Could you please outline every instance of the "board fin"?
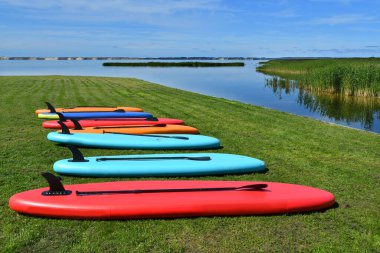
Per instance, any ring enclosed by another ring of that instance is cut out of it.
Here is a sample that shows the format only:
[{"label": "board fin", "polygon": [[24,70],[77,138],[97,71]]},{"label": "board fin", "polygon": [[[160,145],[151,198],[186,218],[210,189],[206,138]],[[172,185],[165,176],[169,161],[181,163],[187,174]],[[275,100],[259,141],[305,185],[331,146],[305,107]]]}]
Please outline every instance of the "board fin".
[{"label": "board fin", "polygon": [[74,123],[75,128],[74,126],[74,130],[83,130],[83,129],[78,120],[73,119],[69,119]]},{"label": "board fin", "polygon": [[42,194],[44,196],[56,196],[69,195],[73,192],[70,190],[66,190],[61,182],[61,178],[54,175],[48,172],[47,172],[40,174],[48,181],[49,187],[50,189],[47,191],[43,191]]},{"label": "board fin", "polygon": [[73,157],[74,158],[67,161],[72,162],[87,162],[90,160],[84,159],[84,156],[83,155],[76,146],[70,145],[65,146],[71,151]]},{"label": "board fin", "polygon": [[125,112],[125,110],[123,109],[117,109],[112,112]]},{"label": "board fin", "polygon": [[58,121],[58,123],[61,127],[62,131],[60,132],[63,134],[71,134],[68,128],[62,121]]},{"label": "board fin", "polygon": [[50,111],[50,113],[57,113],[53,105],[48,102],[45,102],[45,103]]},{"label": "board fin", "polygon": [[57,112],[56,114],[58,115],[60,121],[67,121],[66,117],[61,113]]},{"label": "board fin", "polygon": [[152,117],[148,117],[144,120],[149,121],[159,121],[158,118],[151,116]]}]

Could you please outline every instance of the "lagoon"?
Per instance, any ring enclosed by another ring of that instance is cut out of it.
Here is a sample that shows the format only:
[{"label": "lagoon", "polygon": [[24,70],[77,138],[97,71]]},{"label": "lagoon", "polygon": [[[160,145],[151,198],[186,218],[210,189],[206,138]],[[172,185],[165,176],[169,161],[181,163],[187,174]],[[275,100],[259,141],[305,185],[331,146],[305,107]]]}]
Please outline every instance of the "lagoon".
[{"label": "lagoon", "polygon": [[358,99],[347,97],[340,97],[323,94],[314,94],[297,88],[296,86],[271,82],[272,77],[254,71],[259,61],[245,61],[245,67],[220,67],[216,68],[210,67],[200,68],[174,67],[168,68],[132,67],[102,67],[103,61],[20,61],[0,61],[0,75],[69,75],[92,76],[123,77],[132,77],[172,87],[218,97],[229,99],[273,109],[337,124],[365,130],[380,133],[380,99]]}]

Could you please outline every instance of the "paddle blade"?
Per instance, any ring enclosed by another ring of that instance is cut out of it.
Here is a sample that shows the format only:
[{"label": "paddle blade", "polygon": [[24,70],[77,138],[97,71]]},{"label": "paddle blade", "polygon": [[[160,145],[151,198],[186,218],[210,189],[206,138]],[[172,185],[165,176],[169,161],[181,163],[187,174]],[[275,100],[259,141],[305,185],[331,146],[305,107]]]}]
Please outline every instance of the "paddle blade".
[{"label": "paddle blade", "polygon": [[250,191],[251,190],[261,190],[266,188],[269,186],[266,184],[250,184],[252,185],[247,185],[239,187],[236,188],[236,190]]}]

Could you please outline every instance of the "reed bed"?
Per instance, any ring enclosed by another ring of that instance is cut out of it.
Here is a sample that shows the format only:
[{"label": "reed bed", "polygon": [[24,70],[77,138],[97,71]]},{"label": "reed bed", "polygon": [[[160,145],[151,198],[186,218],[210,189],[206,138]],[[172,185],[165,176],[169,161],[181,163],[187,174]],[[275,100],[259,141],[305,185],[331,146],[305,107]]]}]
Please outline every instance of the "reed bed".
[{"label": "reed bed", "polygon": [[298,85],[303,88],[310,90],[323,91],[354,96],[380,97],[380,58],[337,58],[333,59],[310,59],[272,60],[264,63],[257,67],[257,71],[261,72],[265,74],[276,75],[282,78],[297,80]]},{"label": "reed bed", "polygon": [[242,67],[245,65],[244,62],[106,62],[102,64],[105,66],[127,67]]}]

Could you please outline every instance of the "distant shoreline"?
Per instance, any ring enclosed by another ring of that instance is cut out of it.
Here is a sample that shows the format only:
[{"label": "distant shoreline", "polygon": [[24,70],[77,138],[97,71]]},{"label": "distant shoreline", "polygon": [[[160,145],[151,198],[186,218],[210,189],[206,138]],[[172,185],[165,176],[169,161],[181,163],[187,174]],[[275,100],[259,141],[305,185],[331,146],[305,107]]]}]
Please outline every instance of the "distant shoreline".
[{"label": "distant shoreline", "polygon": [[143,60],[164,60],[162,61],[171,60],[189,61],[200,60],[200,61],[207,60],[219,60],[223,61],[238,60],[242,60],[246,61],[253,60],[276,60],[280,59],[284,60],[291,59],[297,60],[308,59],[364,59],[369,58],[376,59],[380,59],[380,57],[86,57],[79,56],[69,57],[44,57],[22,56],[0,56],[0,61],[5,60],[29,60],[52,61],[72,61],[95,60],[129,60],[127,61],[136,60],[136,61]]},{"label": "distant shoreline", "polygon": [[75,61],[88,60],[144,60],[268,60],[271,58],[245,57],[10,57],[4,56],[0,58],[0,60],[44,60],[48,61],[71,60]]},{"label": "distant shoreline", "polygon": [[102,64],[105,67],[243,67],[245,66],[244,62],[204,62],[194,61],[172,62],[153,62],[149,61],[151,62],[106,62]]}]

